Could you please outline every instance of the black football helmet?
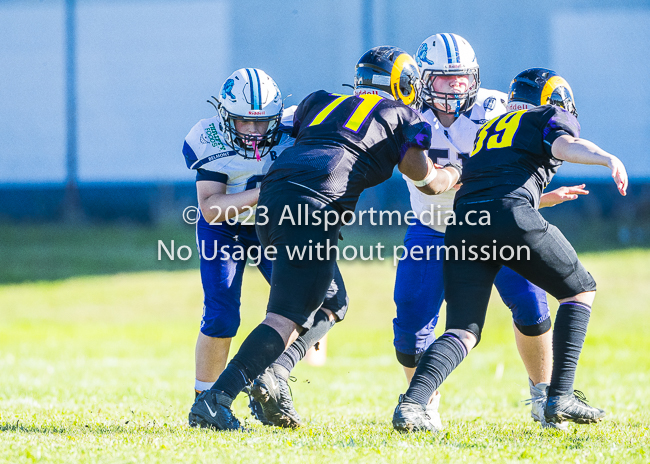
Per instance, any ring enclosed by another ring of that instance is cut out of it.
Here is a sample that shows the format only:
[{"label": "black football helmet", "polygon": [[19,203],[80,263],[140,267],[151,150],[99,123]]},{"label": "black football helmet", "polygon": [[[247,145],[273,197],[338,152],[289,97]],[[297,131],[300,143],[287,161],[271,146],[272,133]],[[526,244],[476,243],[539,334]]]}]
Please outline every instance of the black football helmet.
[{"label": "black football helmet", "polygon": [[508,108],[510,110],[550,104],[561,107],[568,111],[577,117],[578,115],[572,90],[567,81],[555,72],[551,70],[543,68],[532,68],[519,73],[511,82],[508,94]]},{"label": "black football helmet", "polygon": [[421,90],[422,86],[418,67],[413,57],[400,48],[392,46],[379,46],[371,49],[364,54],[357,63],[354,84],[355,94],[373,93],[377,94],[381,92],[415,109],[419,109],[421,105]]}]

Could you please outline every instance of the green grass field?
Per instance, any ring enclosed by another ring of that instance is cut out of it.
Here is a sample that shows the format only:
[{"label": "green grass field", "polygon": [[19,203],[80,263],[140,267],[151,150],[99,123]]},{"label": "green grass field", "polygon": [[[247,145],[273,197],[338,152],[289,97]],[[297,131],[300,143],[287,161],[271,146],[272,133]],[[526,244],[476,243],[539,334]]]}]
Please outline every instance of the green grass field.
[{"label": "green grass field", "polygon": [[[571,426],[568,434],[542,430],[530,419],[530,409],[521,402],[528,397],[527,378],[515,348],[509,313],[499,301],[493,299],[482,343],[443,385],[441,411],[446,428],[444,433],[403,435],[394,432],[390,422],[398,395],[405,390],[405,381],[392,349],[393,286],[394,268],[389,264],[341,263],[352,302],[347,319],[330,333],[327,365],[318,368],[300,364],[294,371],[298,381],[292,385],[296,407],[308,424],[299,431],[263,427],[250,418],[243,395],[234,404],[239,418],[247,418],[249,433],[222,433],[188,428],[186,415],[193,400],[193,353],[202,303],[198,273],[195,269],[69,277],[64,280],[0,284],[0,462],[373,462],[650,462],[650,265],[650,250],[630,250],[580,256],[599,284],[599,291],[575,386],[584,391],[592,403],[609,411],[605,421],[595,426]],[[257,271],[251,270],[246,275],[243,302],[243,323],[236,345],[263,316],[269,289]]]}]

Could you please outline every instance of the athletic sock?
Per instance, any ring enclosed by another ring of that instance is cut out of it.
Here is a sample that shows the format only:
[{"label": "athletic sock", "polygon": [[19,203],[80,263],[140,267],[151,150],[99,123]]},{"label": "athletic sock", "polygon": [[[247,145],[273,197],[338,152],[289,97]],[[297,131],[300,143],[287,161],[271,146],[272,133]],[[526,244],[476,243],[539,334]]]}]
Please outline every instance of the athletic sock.
[{"label": "athletic sock", "polygon": [[576,368],[584,342],[590,317],[591,307],[583,303],[570,302],[559,305],[553,330],[553,362],[552,377],[547,396],[555,396],[572,393]]},{"label": "athletic sock", "polygon": [[210,389],[214,383],[215,382],[206,382],[200,381],[197,379],[195,379],[195,397],[196,397],[201,393],[206,390]]},{"label": "athletic sock", "polygon": [[291,371],[295,366],[306,354],[309,349],[325,336],[325,334],[334,326],[335,321],[330,320],[328,314],[321,309],[315,315],[312,327],[297,339],[272,365],[276,373],[286,379]]},{"label": "athletic sock", "polygon": [[420,359],[413,378],[405,396],[412,401],[422,405],[426,406],[433,394],[439,387],[445,379],[462,361],[466,357],[467,353],[466,347],[456,336],[446,333],[436,340],[424,353]]},{"label": "athletic sock", "polygon": [[268,325],[260,324],[254,329],[244,341],[238,352],[229,363],[211,389],[219,390],[234,398],[276,359],[281,355],[285,348],[285,344],[279,333]]}]

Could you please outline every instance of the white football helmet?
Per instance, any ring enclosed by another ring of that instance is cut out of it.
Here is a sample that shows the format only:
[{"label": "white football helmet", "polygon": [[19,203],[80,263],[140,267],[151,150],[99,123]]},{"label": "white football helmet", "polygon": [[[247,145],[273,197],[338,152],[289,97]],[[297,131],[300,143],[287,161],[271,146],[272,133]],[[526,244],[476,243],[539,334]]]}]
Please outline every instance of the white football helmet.
[{"label": "white football helmet", "polygon": [[[227,143],[239,154],[245,158],[255,158],[259,159],[269,153],[270,149],[278,143],[278,131],[282,115],[283,103],[281,93],[275,81],[262,70],[254,68],[243,68],[237,70],[228,77],[222,86],[218,97],[213,97],[217,102],[217,110],[221,118],[223,132]],[[237,131],[235,125],[235,120],[255,121],[261,122],[268,121],[268,128],[264,134],[247,134]]]},{"label": "white football helmet", "polygon": [[[473,49],[467,41],[458,35],[449,33],[440,33],[428,37],[419,47],[415,56],[416,63],[418,64],[423,83],[423,98],[426,104],[431,107],[448,114],[453,114],[457,117],[461,114],[470,110],[475,102],[480,86],[479,66]],[[462,93],[447,93],[434,91],[433,83],[438,76],[448,76],[450,75],[466,75],[469,80],[467,91]]]}]

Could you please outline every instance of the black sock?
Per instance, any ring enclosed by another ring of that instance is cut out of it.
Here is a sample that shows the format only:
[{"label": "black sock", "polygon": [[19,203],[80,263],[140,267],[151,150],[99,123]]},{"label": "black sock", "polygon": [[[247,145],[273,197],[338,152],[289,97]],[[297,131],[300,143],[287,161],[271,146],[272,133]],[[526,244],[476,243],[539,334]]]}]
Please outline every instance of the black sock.
[{"label": "black sock", "polygon": [[321,339],[333,326],[336,322],[330,320],[328,314],[319,309],[315,315],[312,327],[302,335],[272,364],[274,368],[280,366],[286,370],[284,373],[282,369],[274,369],[279,374],[286,378],[298,362],[306,355],[307,351]]},{"label": "black sock", "polygon": [[467,355],[467,351],[464,345],[456,336],[445,333],[432,344],[423,354],[418,363],[415,374],[407,391],[406,396],[413,401],[422,405],[426,405],[433,394],[449,374],[458,366]]},{"label": "black sock", "polygon": [[229,363],[224,371],[217,380],[211,389],[222,391],[233,398],[249,384],[285,350],[284,340],[276,330],[265,324],[260,324],[253,330],[245,340],[237,353]]},{"label": "black sock", "polygon": [[574,302],[560,304],[557,313],[553,330],[553,362],[552,377],[548,392],[548,396],[556,396],[573,392],[573,385],[578,361],[585,339],[591,311],[590,305]]}]

